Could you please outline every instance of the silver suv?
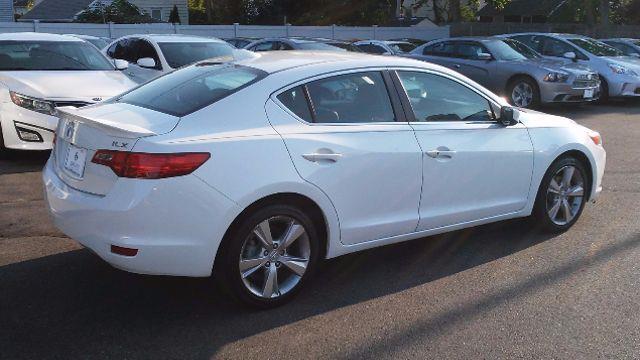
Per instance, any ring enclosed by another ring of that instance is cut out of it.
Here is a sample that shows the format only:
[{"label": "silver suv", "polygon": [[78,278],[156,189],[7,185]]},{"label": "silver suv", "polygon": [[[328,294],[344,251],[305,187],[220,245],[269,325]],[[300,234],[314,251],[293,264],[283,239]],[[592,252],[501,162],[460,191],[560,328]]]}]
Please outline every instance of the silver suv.
[{"label": "silver suv", "polygon": [[620,51],[602,42],[585,36],[570,34],[536,33],[522,33],[518,34],[509,34],[504,36],[523,42],[549,59],[561,59],[568,62],[586,65],[598,72],[601,80],[601,96],[604,100],[609,97],[640,97],[640,60],[634,57],[626,56]]},{"label": "silver suv", "polygon": [[566,102],[583,102],[596,100],[599,95],[599,82],[597,73],[585,66],[546,59],[532,49],[517,41],[505,38],[487,37],[466,37],[438,40],[422,45],[411,52],[410,57],[436,63],[453,69],[476,81],[494,92],[505,95],[511,103],[519,107],[534,108],[543,103]]}]

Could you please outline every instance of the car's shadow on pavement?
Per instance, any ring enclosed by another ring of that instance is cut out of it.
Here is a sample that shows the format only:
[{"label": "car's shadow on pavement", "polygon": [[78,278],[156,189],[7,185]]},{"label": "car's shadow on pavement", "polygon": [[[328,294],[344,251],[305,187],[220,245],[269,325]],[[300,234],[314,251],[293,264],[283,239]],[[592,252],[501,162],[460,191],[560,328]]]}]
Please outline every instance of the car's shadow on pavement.
[{"label": "car's shadow on pavement", "polygon": [[210,279],[197,279],[145,276],[126,273],[112,268],[87,250],[80,250],[12,264],[0,267],[0,324],[0,347],[8,358],[29,357],[44,358],[65,353],[65,358],[103,357],[114,358],[203,358],[212,356],[223,346],[259,333],[336,309],[413,288],[517,252],[549,239],[534,229],[524,220],[513,220],[365,251],[331,260],[322,263],[316,277],[303,292],[287,306],[267,311],[257,311],[244,308],[219,293]]},{"label": "car's shadow on pavement", "polygon": [[50,155],[50,151],[29,151],[7,150],[0,150],[0,175],[9,174],[41,171]]}]

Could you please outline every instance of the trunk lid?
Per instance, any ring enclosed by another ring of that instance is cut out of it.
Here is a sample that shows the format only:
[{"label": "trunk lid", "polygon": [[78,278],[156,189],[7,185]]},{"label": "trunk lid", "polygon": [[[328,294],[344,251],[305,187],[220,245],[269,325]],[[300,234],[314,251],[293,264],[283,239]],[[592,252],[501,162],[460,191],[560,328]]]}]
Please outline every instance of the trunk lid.
[{"label": "trunk lid", "polygon": [[67,185],[78,190],[97,195],[106,195],[114,185],[118,178],[109,167],[92,163],[91,161],[96,151],[102,149],[125,151],[131,151],[139,138],[164,134],[172,131],[179,122],[180,118],[166,114],[124,103],[106,103],[77,109],[70,107],[58,108],[60,115],[54,152],[55,166],[56,173]]}]

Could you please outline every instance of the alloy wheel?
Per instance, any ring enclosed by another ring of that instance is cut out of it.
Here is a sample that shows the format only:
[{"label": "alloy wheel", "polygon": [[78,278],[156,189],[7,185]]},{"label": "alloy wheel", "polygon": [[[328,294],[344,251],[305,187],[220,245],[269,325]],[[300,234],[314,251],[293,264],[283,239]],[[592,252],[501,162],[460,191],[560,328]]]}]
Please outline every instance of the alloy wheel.
[{"label": "alloy wheel", "polygon": [[289,216],[275,216],[260,222],[253,230],[245,240],[240,253],[239,268],[241,278],[244,285],[252,294],[260,298],[271,299],[279,297],[290,291],[299,283],[306,272],[310,260],[311,252],[310,240],[306,230],[300,222]]},{"label": "alloy wheel", "polygon": [[513,88],[511,96],[513,102],[516,106],[524,108],[528,107],[533,101],[534,91],[530,84],[524,82],[520,82]]},{"label": "alloy wheel", "polygon": [[584,197],[584,179],[580,170],[571,165],[567,165],[558,170],[551,179],[547,190],[546,207],[548,216],[553,223],[561,226],[570,223],[576,216],[580,210]]}]

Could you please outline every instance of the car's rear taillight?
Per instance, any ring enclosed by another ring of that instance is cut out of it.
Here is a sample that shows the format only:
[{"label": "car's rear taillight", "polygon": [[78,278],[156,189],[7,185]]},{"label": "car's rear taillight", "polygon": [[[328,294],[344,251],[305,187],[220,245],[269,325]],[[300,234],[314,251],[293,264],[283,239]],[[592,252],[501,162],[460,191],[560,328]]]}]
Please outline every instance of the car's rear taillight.
[{"label": "car's rear taillight", "polygon": [[179,176],[190,174],[210,158],[210,153],[148,153],[128,152],[109,150],[97,150],[93,157],[92,162],[98,164],[110,167],[117,176],[129,178],[155,179]]}]

